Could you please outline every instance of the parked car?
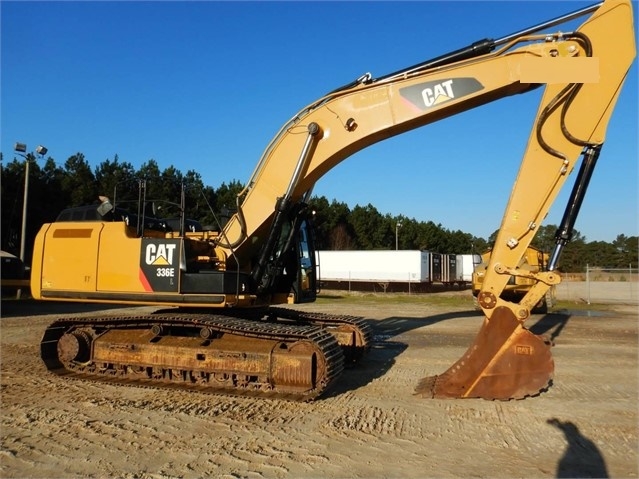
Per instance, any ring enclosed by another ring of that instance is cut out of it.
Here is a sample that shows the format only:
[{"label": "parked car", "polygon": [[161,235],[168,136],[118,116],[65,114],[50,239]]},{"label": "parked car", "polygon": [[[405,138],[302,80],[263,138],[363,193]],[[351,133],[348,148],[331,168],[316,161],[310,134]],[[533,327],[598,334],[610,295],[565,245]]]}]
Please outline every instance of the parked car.
[{"label": "parked car", "polygon": [[24,289],[29,290],[29,273],[23,262],[16,256],[8,252],[0,250],[0,264],[1,288],[2,296],[10,295],[16,293],[18,289]]}]

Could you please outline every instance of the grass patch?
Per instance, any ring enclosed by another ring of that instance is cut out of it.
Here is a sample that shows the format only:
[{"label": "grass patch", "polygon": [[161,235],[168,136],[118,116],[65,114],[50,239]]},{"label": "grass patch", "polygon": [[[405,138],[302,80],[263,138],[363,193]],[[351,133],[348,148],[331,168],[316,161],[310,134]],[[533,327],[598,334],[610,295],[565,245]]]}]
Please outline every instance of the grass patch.
[{"label": "grass patch", "polygon": [[383,304],[385,305],[390,304],[404,305],[408,304],[419,305],[437,305],[455,307],[473,308],[473,298],[469,291],[468,295],[430,294],[383,293],[382,293],[331,293],[318,295],[316,303],[321,304],[335,303],[350,304],[364,304],[368,305]]},{"label": "grass patch", "polygon": [[[321,293],[316,300],[316,304],[323,304],[368,305],[372,306],[393,304],[400,305],[412,305],[441,306],[453,308],[476,309],[470,290],[467,294],[441,293],[425,294],[389,293],[371,293],[361,292],[331,291]],[[563,310],[578,311],[615,311],[615,304],[578,302],[565,300],[556,301],[550,312]]]}]

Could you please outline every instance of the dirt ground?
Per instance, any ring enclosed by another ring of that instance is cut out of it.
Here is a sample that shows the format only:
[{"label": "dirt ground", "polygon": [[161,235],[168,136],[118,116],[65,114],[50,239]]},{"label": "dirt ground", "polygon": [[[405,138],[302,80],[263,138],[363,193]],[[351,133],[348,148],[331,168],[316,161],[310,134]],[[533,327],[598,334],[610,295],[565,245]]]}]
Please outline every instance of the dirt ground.
[{"label": "dirt ground", "polygon": [[62,379],[47,373],[39,358],[39,342],[44,330],[57,314],[87,311],[88,306],[3,302],[1,325],[1,418],[0,477],[11,478],[119,477],[124,478],[208,477],[235,478],[426,478],[603,477],[626,478],[638,477],[638,327],[636,306],[576,312],[569,310],[532,318],[526,326],[554,337],[555,381],[546,393],[520,401],[452,400],[423,399],[413,395],[413,389],[423,376],[441,373],[463,354],[478,330],[482,317],[471,308],[420,304],[407,297],[401,302],[358,301],[355,305],[339,300],[305,305],[298,308],[368,317],[375,329],[374,347],[363,363],[346,371],[339,385],[331,393],[309,404],[96,384]]}]

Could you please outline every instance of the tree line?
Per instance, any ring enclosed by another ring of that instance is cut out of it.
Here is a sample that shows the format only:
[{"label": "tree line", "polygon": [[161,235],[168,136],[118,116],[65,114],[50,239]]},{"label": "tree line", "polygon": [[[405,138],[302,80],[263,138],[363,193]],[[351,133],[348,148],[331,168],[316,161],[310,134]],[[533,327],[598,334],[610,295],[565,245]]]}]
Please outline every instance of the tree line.
[{"label": "tree line", "polygon": [[[183,173],[172,166],[161,171],[155,160],[149,160],[136,170],[131,163],[120,161],[117,155],[111,160],[107,159],[92,169],[82,153],[77,153],[67,159],[63,166],[58,166],[50,156],[41,166],[31,154],[27,155],[30,167],[25,245],[25,263],[30,264],[33,241],[42,224],[54,221],[59,213],[66,208],[97,203],[100,195],[109,197],[120,206],[137,203],[140,181],[145,181],[147,199],[179,201],[182,184],[186,185],[185,194],[186,216],[219,229],[236,208],[236,197],[244,187],[237,179],[215,188],[204,184],[200,174],[193,170]],[[350,207],[345,202],[314,195],[309,203],[314,212],[317,249],[336,250],[361,249],[418,249],[441,253],[471,254],[483,252],[494,244],[497,230],[488,238],[483,238],[458,230],[452,230],[431,221],[421,221],[401,215],[395,216],[379,212],[372,204]],[[560,270],[568,272],[581,272],[588,265],[592,267],[621,268],[638,267],[639,237],[619,234],[612,243],[601,241],[589,242],[575,229],[572,240],[565,248],[560,261]],[[2,167],[1,180],[1,237],[2,250],[15,254],[19,254],[22,223],[22,202],[24,194],[25,159],[14,159]],[[552,251],[557,225],[546,225],[541,227],[532,244],[544,251]]]}]

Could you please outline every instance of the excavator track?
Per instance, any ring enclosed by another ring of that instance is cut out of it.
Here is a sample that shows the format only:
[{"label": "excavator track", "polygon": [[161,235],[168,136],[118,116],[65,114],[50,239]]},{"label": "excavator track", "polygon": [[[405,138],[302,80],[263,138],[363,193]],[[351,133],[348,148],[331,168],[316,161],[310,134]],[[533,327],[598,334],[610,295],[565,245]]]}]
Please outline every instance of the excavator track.
[{"label": "excavator track", "polygon": [[46,329],[41,342],[41,356],[48,370],[59,376],[133,386],[178,388],[208,393],[256,396],[301,401],[310,401],[318,397],[334,384],[344,369],[344,354],[335,336],[326,328],[297,322],[255,321],[222,315],[183,313],[158,313],[149,315],[114,317],[70,318],[57,320]]},{"label": "excavator track", "polygon": [[354,364],[358,361],[369,351],[373,338],[373,332],[372,327],[368,324],[364,318],[346,315],[336,315],[324,313],[295,311],[297,310],[284,308],[270,307],[268,310],[269,317],[276,317],[294,321],[298,323],[312,324],[325,328],[334,335],[341,347],[344,353],[346,365]]},{"label": "excavator track", "polygon": [[[248,310],[231,310],[225,311],[225,315],[250,321],[258,321],[266,319],[270,322],[292,322],[299,325],[315,325],[327,330],[335,337],[342,349],[345,359],[345,365],[349,366],[358,362],[370,349],[373,338],[373,329],[364,318],[355,316],[302,311],[279,307],[268,307]],[[208,314],[207,310],[188,308],[184,308],[183,311],[191,312],[199,312],[203,314]]]}]

